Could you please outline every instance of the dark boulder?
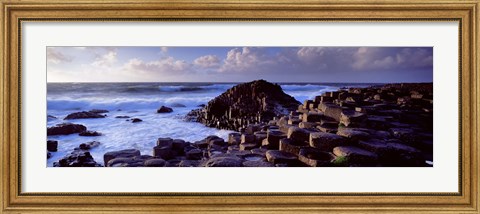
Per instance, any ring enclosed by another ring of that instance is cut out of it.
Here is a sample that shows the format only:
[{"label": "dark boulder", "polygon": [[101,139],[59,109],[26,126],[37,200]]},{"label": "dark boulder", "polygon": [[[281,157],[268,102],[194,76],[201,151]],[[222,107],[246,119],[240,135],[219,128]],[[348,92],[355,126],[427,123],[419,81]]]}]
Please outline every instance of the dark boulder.
[{"label": "dark boulder", "polygon": [[54,162],[53,165],[55,167],[100,167],[101,165],[97,163],[88,151],[77,149],[78,150],[74,150],[71,154],[67,155],[58,161],[59,162]]},{"label": "dark boulder", "polygon": [[93,141],[89,142],[80,144],[78,148],[84,150],[89,150],[100,145],[100,142],[96,141]]},{"label": "dark boulder", "polygon": [[100,132],[94,131],[84,131],[78,134],[81,136],[101,136],[102,134]]},{"label": "dark boulder", "polygon": [[173,112],[173,109],[165,106],[161,106],[157,111],[157,113],[168,113]]},{"label": "dark boulder", "polygon": [[97,118],[103,118],[106,116],[101,114],[92,112],[82,111],[83,112],[78,112],[72,113],[68,115],[64,119],[64,120],[77,119]]},{"label": "dark boulder", "polygon": [[58,141],[52,140],[47,140],[47,151],[54,152],[58,151],[57,150],[58,145]]},{"label": "dark boulder", "polygon": [[75,133],[79,133],[87,130],[88,129],[84,126],[79,124],[65,123],[61,123],[63,124],[57,124],[56,126],[50,127],[47,128],[47,134],[48,136],[53,135],[66,135]]},{"label": "dark boulder", "polygon": [[130,121],[133,123],[136,123],[144,121],[138,118],[134,118]]}]

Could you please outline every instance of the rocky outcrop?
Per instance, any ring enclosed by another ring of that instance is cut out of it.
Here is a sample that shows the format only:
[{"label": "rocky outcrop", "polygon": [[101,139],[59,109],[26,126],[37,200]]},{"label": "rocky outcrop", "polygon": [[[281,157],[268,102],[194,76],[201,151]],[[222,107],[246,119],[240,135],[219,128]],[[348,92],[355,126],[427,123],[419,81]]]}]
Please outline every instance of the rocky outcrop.
[{"label": "rocky outcrop", "polygon": [[103,118],[107,116],[97,113],[89,111],[81,111],[83,112],[78,112],[72,113],[68,115],[64,118],[64,120],[79,119],[96,118]]},{"label": "rocky outcrop", "polygon": [[97,163],[88,151],[86,150],[78,149],[78,148],[73,151],[73,152],[59,160],[58,162],[54,162],[53,165],[55,167],[99,167],[102,165]]},{"label": "rocky outcrop", "polygon": [[84,126],[80,124],[64,123],[60,124],[55,125],[57,126],[49,127],[47,129],[47,134],[48,136],[53,135],[66,135],[76,133],[80,133],[87,130],[88,129]]},{"label": "rocky outcrop", "polygon": [[80,136],[101,136],[102,134],[100,132],[87,130],[87,131],[80,132],[79,135]]},{"label": "rocky outcrop", "polygon": [[249,124],[253,124],[267,122],[275,117],[282,115],[287,115],[290,111],[295,110],[300,103],[292,97],[284,93],[280,85],[270,83],[264,80],[258,80],[251,82],[237,85],[210,101],[206,106],[201,109],[195,110],[191,112],[187,115],[187,119],[200,122],[210,127],[214,127],[222,129],[237,130],[244,128]]},{"label": "rocky outcrop", "polygon": [[157,108],[157,113],[169,113],[173,112],[173,109],[165,106],[161,106],[158,110]]}]

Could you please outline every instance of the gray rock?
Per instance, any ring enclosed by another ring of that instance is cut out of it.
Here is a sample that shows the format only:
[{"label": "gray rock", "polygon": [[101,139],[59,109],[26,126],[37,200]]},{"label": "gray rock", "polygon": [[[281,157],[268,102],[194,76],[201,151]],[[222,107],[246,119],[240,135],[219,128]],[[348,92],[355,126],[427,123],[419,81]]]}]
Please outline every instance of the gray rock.
[{"label": "gray rock", "polygon": [[298,160],[297,161],[297,156],[287,152],[275,150],[270,150],[266,152],[266,156],[268,161],[274,164],[284,163],[285,164],[295,164]]},{"label": "gray rock", "polygon": [[330,152],[334,148],[338,146],[341,146],[346,144],[346,139],[338,135],[322,132],[314,132],[310,134],[310,138],[309,142],[310,146],[321,150]]},{"label": "gray rock", "polygon": [[149,167],[162,167],[166,166],[166,161],[162,159],[154,158],[147,160],[144,162],[144,166]]},{"label": "gray rock", "polygon": [[313,148],[303,148],[299,151],[298,155],[298,159],[307,165],[314,167],[322,167],[331,166],[331,162],[335,159],[335,157],[332,153],[328,152],[326,152]]},{"label": "gray rock", "polygon": [[140,156],[140,151],[135,149],[125,149],[127,150],[122,150],[118,151],[108,152],[104,154],[104,163],[108,163],[111,159],[118,158],[131,158],[136,156]]},{"label": "gray rock", "polygon": [[186,158],[189,160],[198,160],[202,159],[203,155],[203,151],[199,149],[193,149],[185,153]]},{"label": "gray rock", "polygon": [[240,167],[244,166],[242,164],[243,160],[239,158],[232,156],[230,157],[215,157],[211,158],[204,163],[204,166],[207,167]]},{"label": "gray rock", "polygon": [[274,167],[274,164],[271,163],[266,161],[245,161],[244,163],[243,161],[243,166],[246,167]]},{"label": "gray rock", "polygon": [[333,149],[333,153],[338,157],[336,158],[340,157],[344,158],[346,162],[350,165],[356,166],[357,165],[373,165],[377,160],[378,156],[374,153],[352,146],[339,146],[341,147],[336,147]]}]

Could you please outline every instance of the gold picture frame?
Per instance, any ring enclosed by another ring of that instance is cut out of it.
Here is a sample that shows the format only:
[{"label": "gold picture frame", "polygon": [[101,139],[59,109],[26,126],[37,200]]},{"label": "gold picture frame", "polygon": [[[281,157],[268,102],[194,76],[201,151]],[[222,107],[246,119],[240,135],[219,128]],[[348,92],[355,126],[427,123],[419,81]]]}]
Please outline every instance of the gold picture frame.
[{"label": "gold picture frame", "polygon": [[[145,213],[149,212],[162,213],[184,212],[255,213],[272,212],[276,213],[321,212],[357,213],[380,212],[451,213],[478,213],[478,156],[479,140],[478,127],[480,83],[478,76],[479,4],[479,0],[465,1],[441,0],[424,1],[420,0],[384,0],[376,1],[358,0],[321,1],[311,0],[244,0],[197,1],[185,0],[172,1],[164,0],[97,0],[1,0],[2,56],[0,60],[2,67],[0,86],[1,90],[1,153],[0,163],[2,170],[0,175],[2,183],[0,188],[2,205],[0,213],[113,213],[130,212]],[[65,22],[70,21],[114,22],[125,21],[163,21],[161,20],[178,21],[355,21],[373,21],[384,22],[407,21],[455,21],[459,23],[459,43],[460,49],[459,66],[461,102],[460,115],[459,193],[321,193],[317,194],[303,193],[93,193],[21,193],[20,188],[21,183],[20,140],[20,104],[21,84],[19,84],[21,72],[21,27],[23,22],[40,21]]]}]

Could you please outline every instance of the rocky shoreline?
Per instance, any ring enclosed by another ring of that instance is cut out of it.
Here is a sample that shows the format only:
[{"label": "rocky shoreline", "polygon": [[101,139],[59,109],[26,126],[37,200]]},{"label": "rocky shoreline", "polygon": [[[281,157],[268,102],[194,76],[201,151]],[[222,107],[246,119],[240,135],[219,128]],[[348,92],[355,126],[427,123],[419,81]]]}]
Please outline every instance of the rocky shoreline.
[{"label": "rocky shoreline", "polygon": [[[377,166],[390,167],[404,166],[415,167],[432,166],[425,161],[433,162],[433,83],[390,84],[361,88],[347,88],[324,93],[311,100],[307,100],[302,104],[283,92],[280,86],[261,80],[252,82],[237,85],[211,101],[205,106],[188,114],[188,120],[200,122],[207,126],[238,131],[230,134],[227,140],[214,136],[209,136],[202,140],[194,142],[186,142],[180,139],[159,138],[153,150],[153,155],[145,155],[134,149],[108,152],[104,154],[105,167],[308,167],[373,167]],[[101,166],[91,156],[88,150],[100,144],[94,141],[75,148],[71,154],[54,163],[54,166],[84,166],[88,167]],[[47,134],[96,133],[81,125],[67,123],[48,128]],[[94,110],[74,115],[83,118],[102,118],[104,111]],[[49,151],[56,150],[57,142],[47,141]],[[163,106],[157,113],[169,113],[171,109]]]}]

